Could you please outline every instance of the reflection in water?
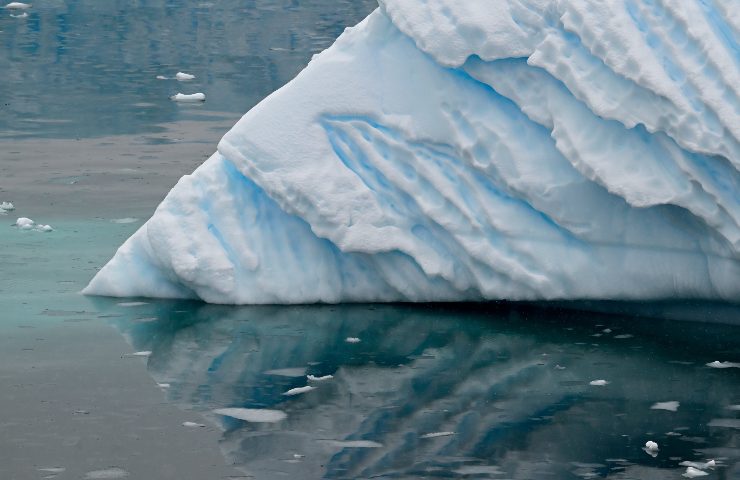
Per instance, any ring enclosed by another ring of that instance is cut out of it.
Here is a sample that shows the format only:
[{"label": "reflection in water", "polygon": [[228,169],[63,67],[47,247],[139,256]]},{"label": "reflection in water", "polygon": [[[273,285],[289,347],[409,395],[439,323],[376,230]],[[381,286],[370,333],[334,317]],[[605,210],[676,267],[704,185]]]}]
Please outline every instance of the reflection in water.
[{"label": "reflection in water", "polygon": [[[740,368],[712,369],[705,364],[715,360],[739,360],[740,327],[704,323],[674,322],[526,306],[452,307],[388,306],[226,307],[184,302],[160,302],[122,310],[116,323],[137,350],[152,350],[148,369],[157,382],[169,384],[168,397],[183,408],[198,411],[223,429],[221,448],[227,458],[257,478],[275,478],[281,473],[293,478],[393,478],[448,477],[537,479],[542,478],[679,478],[686,468],[679,462],[717,460],[716,478],[737,478],[740,473],[740,406]],[[287,413],[287,419],[274,423],[251,423],[212,413],[219,408],[271,409]],[[655,458],[642,449],[648,439],[660,444]],[[288,397],[285,392],[311,384],[316,389]],[[605,386],[591,386],[591,380],[606,379]],[[333,377],[309,382],[306,375]]]}]

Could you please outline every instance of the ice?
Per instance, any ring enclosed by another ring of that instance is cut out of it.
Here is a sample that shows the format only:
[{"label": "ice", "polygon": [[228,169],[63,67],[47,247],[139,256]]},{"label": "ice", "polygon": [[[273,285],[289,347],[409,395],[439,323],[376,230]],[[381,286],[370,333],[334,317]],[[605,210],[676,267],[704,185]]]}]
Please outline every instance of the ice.
[{"label": "ice", "polygon": [[86,473],[84,477],[87,480],[104,480],[124,478],[129,476],[129,472],[121,468],[117,467],[109,467],[109,468],[93,471]]},{"label": "ice", "polygon": [[683,461],[678,465],[684,466],[691,467],[696,469],[705,470],[709,468],[713,470],[716,466],[716,460],[710,460],[704,463],[688,461]]},{"label": "ice", "polygon": [[29,16],[27,12],[24,12],[20,14],[10,14],[10,17],[14,18],[23,19],[28,18],[28,16]]},{"label": "ice", "polygon": [[5,214],[8,212],[15,210],[13,203],[9,202],[0,202],[0,214]]},{"label": "ice", "polygon": [[29,218],[23,217],[19,217],[14,225],[21,230],[34,230],[40,232],[52,232],[53,228],[49,225],[39,224]]},{"label": "ice", "polygon": [[656,410],[665,410],[675,412],[677,411],[681,403],[677,401],[668,401],[666,402],[658,402],[652,405],[650,408]]},{"label": "ice", "polygon": [[40,467],[42,468],[37,468],[38,471],[53,474],[57,474],[62,473],[66,471],[66,467]]},{"label": "ice", "polygon": [[324,440],[321,442],[329,444],[332,446],[342,448],[379,448],[384,446],[382,444],[374,441],[364,440]]},{"label": "ice", "polygon": [[[85,294],[194,298],[220,304],[282,304],[328,302],[608,299],[616,300],[683,299],[740,300],[740,63],[737,51],[740,33],[733,9],[701,0],[658,2],[564,0],[552,3],[542,0],[381,0],[379,8],[311,61],[295,79],[250,110],[220,141],[217,151],[196,170],[179,181],[146,224],[130,237],[85,289]],[[200,101],[204,98],[179,94],[172,99]]]},{"label": "ice", "polygon": [[285,412],[277,410],[265,409],[228,408],[215,409],[213,412],[219,415],[226,416],[253,423],[275,423],[283,420],[288,417]]},{"label": "ice", "polygon": [[307,376],[307,380],[313,382],[320,382],[329,380],[333,379],[333,375],[315,376],[310,374],[308,375]]},{"label": "ice", "polygon": [[604,386],[608,385],[609,382],[603,379],[598,379],[589,382],[589,385],[594,386]]},{"label": "ice", "polygon": [[740,368],[740,363],[736,363],[727,361],[722,362],[718,361],[712,361],[714,362],[707,363],[706,366],[713,368],[721,369],[732,368]]},{"label": "ice", "polygon": [[440,432],[434,432],[421,435],[420,438],[426,439],[431,438],[443,437],[447,436],[451,436],[455,434],[455,432],[449,431],[444,431]]},{"label": "ice", "polygon": [[182,423],[183,426],[191,428],[202,428],[206,426],[203,424],[198,423],[189,421],[186,421]]},{"label": "ice", "polygon": [[138,221],[138,219],[133,217],[127,217],[123,218],[113,219],[111,221],[112,223],[121,224],[125,224],[134,223]]},{"label": "ice", "polygon": [[151,356],[152,352],[153,351],[139,351],[127,355],[125,356],[136,357],[147,357]]},{"label": "ice", "polygon": [[134,307],[143,306],[148,304],[148,302],[145,302],[138,301],[134,302],[120,302],[116,304],[119,307],[129,308]]},{"label": "ice", "polygon": [[296,367],[292,368],[288,368],[274,369],[263,372],[268,375],[272,375],[288,377],[303,377],[306,373],[306,367]]},{"label": "ice", "polygon": [[288,396],[293,396],[308,392],[313,390],[317,387],[309,386],[302,386],[304,387],[299,387],[293,388],[283,393],[283,395]]},{"label": "ice", "polygon": [[353,344],[359,343],[361,342],[360,338],[356,337],[347,337],[345,340],[345,342]]},{"label": "ice", "polygon": [[703,476],[710,475],[706,472],[698,469],[691,466],[690,466],[688,467],[687,467],[686,471],[682,476],[689,478],[693,478]]},{"label": "ice", "polygon": [[175,79],[179,81],[187,81],[195,79],[195,75],[190,74],[182,72],[177,72],[175,76]]},{"label": "ice", "polygon": [[178,93],[170,98],[177,102],[192,103],[196,103],[205,101],[205,94],[201,93],[188,94]]},{"label": "ice", "polygon": [[12,2],[5,5],[6,10],[7,9],[22,10],[29,9],[32,5],[20,2]]}]

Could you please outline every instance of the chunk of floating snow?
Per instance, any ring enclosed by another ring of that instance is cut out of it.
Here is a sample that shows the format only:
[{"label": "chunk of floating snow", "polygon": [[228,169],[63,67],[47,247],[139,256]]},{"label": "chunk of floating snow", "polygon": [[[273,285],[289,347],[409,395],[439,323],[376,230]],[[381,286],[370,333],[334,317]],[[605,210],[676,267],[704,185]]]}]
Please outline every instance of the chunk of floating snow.
[{"label": "chunk of floating snow", "polygon": [[53,228],[49,225],[43,225],[41,224],[36,226],[36,230],[43,232],[49,232],[53,231]]},{"label": "chunk of floating snow", "polygon": [[123,478],[129,476],[129,472],[121,468],[117,467],[110,467],[102,470],[91,471],[85,474],[84,478],[87,480],[106,480]]},{"label": "chunk of floating snow", "polygon": [[706,366],[713,368],[721,369],[730,368],[740,368],[740,363],[728,362],[712,361],[714,362],[707,363]]},{"label": "chunk of floating snow", "polygon": [[740,404],[738,405],[730,405],[726,407],[727,409],[735,411],[740,411]]},{"label": "chunk of floating snow", "polygon": [[29,9],[32,5],[20,2],[12,2],[5,5],[5,9],[22,10]]},{"label": "chunk of floating snow", "polygon": [[186,81],[194,79],[195,77],[194,75],[182,72],[177,72],[176,76],[175,74],[175,79],[179,81]]},{"label": "chunk of floating snow", "polygon": [[265,409],[228,408],[215,409],[213,412],[219,415],[226,416],[245,421],[255,423],[273,423],[281,421],[288,417],[284,411]]},{"label": "chunk of floating snow", "polygon": [[129,356],[136,357],[147,357],[151,356],[152,352],[153,351],[139,351],[137,352],[136,352],[129,354]]},{"label": "chunk of floating snow", "polygon": [[346,440],[342,441],[336,440],[323,440],[322,443],[327,443],[333,446],[343,448],[378,448],[383,447],[383,444],[374,441],[364,440]]},{"label": "chunk of floating snow", "polygon": [[686,471],[682,476],[689,478],[692,478],[704,476],[708,475],[708,473],[691,466],[687,467]]},{"label": "chunk of floating snow", "polygon": [[650,408],[656,410],[665,410],[675,412],[677,411],[681,403],[677,401],[668,401],[666,402],[658,402],[652,405]]},{"label": "chunk of floating snow", "polygon": [[139,219],[132,217],[124,217],[126,218],[112,219],[111,221],[112,223],[121,224],[127,224],[136,222]]},{"label": "chunk of floating snow", "polygon": [[740,429],[740,419],[732,418],[719,418],[717,419],[713,419],[706,425],[713,427],[731,428],[736,429]]},{"label": "chunk of floating snow", "polygon": [[28,18],[28,16],[29,16],[27,12],[24,12],[20,14],[11,14],[10,17],[15,18],[21,19]]},{"label": "chunk of floating snow", "polygon": [[15,210],[13,203],[9,202],[1,202],[0,205],[0,210],[8,211],[12,211]]},{"label": "chunk of floating snow", "polygon": [[203,424],[198,423],[189,421],[186,421],[182,423],[183,426],[193,428],[201,428],[206,426]]},{"label": "chunk of floating snow", "polygon": [[288,396],[292,396],[297,395],[311,391],[315,389],[317,387],[309,386],[305,386],[303,387],[299,387],[293,388],[283,393],[283,395]]},{"label": "chunk of floating snow", "polygon": [[168,80],[168,77],[162,75],[158,75],[157,74],[156,79],[161,80]]},{"label": "chunk of floating snow", "polygon": [[201,102],[205,101],[205,94],[202,93],[186,94],[179,93],[169,98],[175,101],[179,102],[188,103],[192,103]]},{"label": "chunk of floating snow", "polygon": [[435,432],[424,434],[419,437],[425,439],[430,438],[434,438],[455,435],[455,432],[449,431],[442,431],[440,432]]},{"label": "chunk of floating snow", "polygon": [[594,380],[589,382],[589,385],[594,386],[604,386],[608,384],[609,382],[603,379],[597,379],[599,380]]},{"label": "chunk of floating snow", "polygon": [[716,468],[716,464],[715,460],[710,460],[704,463],[688,461],[682,461],[679,465],[683,466],[696,468],[701,470],[712,469]]},{"label": "chunk of floating snow", "polygon": [[157,383],[157,386],[164,389],[170,388],[172,386],[168,383]]},{"label": "chunk of floating snow", "polygon": [[345,340],[345,342],[354,344],[359,343],[361,342],[360,338],[354,337],[347,337]]},{"label": "chunk of floating snow", "polygon": [[35,222],[29,218],[23,217],[21,217],[16,220],[15,226],[16,226],[22,229],[31,229],[35,226]]},{"label": "chunk of floating snow", "polygon": [[659,447],[657,443],[653,441],[647,441],[645,444],[645,449],[651,451],[655,451],[659,450]]},{"label": "chunk of floating snow", "polygon": [[66,467],[45,467],[41,468],[37,468],[38,471],[48,473],[57,474],[62,473],[66,471]]},{"label": "chunk of floating snow", "polygon": [[333,379],[333,375],[327,375],[318,377],[310,374],[307,377],[308,381],[317,382],[325,381],[328,380]]},{"label": "chunk of floating snow", "polygon": [[121,302],[116,304],[117,306],[126,308],[130,307],[134,307],[146,305],[149,303],[147,302]]}]

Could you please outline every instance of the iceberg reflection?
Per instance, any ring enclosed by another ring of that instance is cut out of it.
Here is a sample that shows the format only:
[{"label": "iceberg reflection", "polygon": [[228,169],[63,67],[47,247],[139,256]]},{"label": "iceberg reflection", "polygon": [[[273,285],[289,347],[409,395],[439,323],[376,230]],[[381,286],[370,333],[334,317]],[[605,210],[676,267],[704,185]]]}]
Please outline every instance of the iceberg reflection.
[{"label": "iceberg reflection", "polygon": [[[714,360],[737,361],[740,327],[727,325],[669,321],[514,304],[479,306],[290,306],[227,307],[188,302],[157,302],[128,309],[115,322],[137,351],[152,351],[147,367],[157,383],[171,385],[166,390],[170,400],[185,409],[198,411],[223,430],[221,448],[226,458],[257,478],[274,478],[282,473],[292,478],[574,478],[675,478],[684,470],[681,461],[705,462],[716,458],[716,472],[731,479],[740,472],[738,412],[733,406],[740,402],[740,369],[713,369],[705,365]],[[270,422],[241,420],[213,412],[223,408],[286,413]],[[659,443],[659,454],[654,458],[642,450],[647,440]],[[653,408],[661,403],[674,409]]]}]

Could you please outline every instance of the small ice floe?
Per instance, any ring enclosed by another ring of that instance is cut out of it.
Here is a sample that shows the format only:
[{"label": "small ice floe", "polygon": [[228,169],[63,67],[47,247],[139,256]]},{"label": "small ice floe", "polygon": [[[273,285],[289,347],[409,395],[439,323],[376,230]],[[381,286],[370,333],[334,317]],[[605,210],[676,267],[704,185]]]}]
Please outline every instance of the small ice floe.
[{"label": "small ice floe", "polygon": [[345,342],[353,344],[359,343],[361,342],[360,338],[356,337],[347,337],[345,340]]},{"label": "small ice floe", "polygon": [[161,75],[157,75],[156,78],[158,80],[168,80],[169,78],[165,76]]},{"label": "small ice floe", "polygon": [[41,468],[37,468],[38,471],[41,472],[57,475],[66,471],[66,467],[43,467]]},{"label": "small ice floe", "polygon": [[726,407],[729,410],[736,411],[740,411],[740,405],[730,405]]},{"label": "small ice floe", "polygon": [[267,375],[271,375],[296,378],[299,377],[303,377],[306,373],[306,367],[296,367],[294,368],[286,368],[269,370],[262,373]]},{"label": "small ice floe", "polygon": [[602,379],[596,379],[598,380],[593,380],[589,382],[589,385],[594,386],[605,386],[609,384],[610,383],[606,380]]},{"label": "small ice floe", "polygon": [[293,388],[283,393],[282,395],[287,396],[292,396],[302,394],[313,390],[317,388],[316,387],[310,386],[306,386],[302,387],[299,387]]},{"label": "small ice floe", "polygon": [[263,409],[231,408],[223,408],[212,411],[216,414],[233,418],[253,423],[275,423],[283,420],[288,417],[285,412],[277,410]]},{"label": "small ice floe", "polygon": [[129,472],[121,468],[117,467],[109,467],[109,468],[93,471],[91,471],[85,474],[84,479],[89,480],[104,480],[124,478],[129,476]]},{"label": "small ice floe", "polygon": [[187,81],[195,79],[195,75],[190,74],[182,72],[177,72],[175,76],[175,79],[179,81]]},{"label": "small ice floe", "polygon": [[140,352],[135,352],[130,354],[126,354],[122,356],[124,357],[147,357],[151,356],[152,352],[150,351],[138,351]]},{"label": "small ice floe", "polygon": [[187,103],[195,103],[204,102],[206,98],[204,93],[200,93],[188,94],[179,93],[170,97],[173,101]]},{"label": "small ice floe", "polygon": [[318,382],[325,381],[333,379],[333,375],[328,375],[320,376],[318,377],[310,374],[308,375],[307,376],[307,380],[313,382]]},{"label": "small ice floe", "polygon": [[740,368],[740,363],[728,362],[712,361],[714,362],[707,363],[706,366],[713,368],[721,369],[730,368]]},{"label": "small ice floe", "polygon": [[204,428],[206,425],[194,422],[188,421],[186,421],[181,424],[185,427],[192,428]]},{"label": "small ice floe", "polygon": [[683,461],[678,465],[695,468],[700,470],[713,469],[716,467],[716,461],[712,459],[704,463],[688,461]]},{"label": "small ice floe", "polygon": [[14,10],[26,10],[30,8],[31,8],[31,4],[28,4],[20,2],[12,2],[5,5],[6,10],[7,9]]},{"label": "small ice floe", "polygon": [[11,211],[15,210],[15,209],[14,205],[10,202],[0,202],[0,215],[4,215]]},{"label": "small ice floe", "polygon": [[139,220],[138,219],[133,217],[124,217],[126,218],[113,219],[112,218],[111,223],[120,224],[127,224],[134,223]]},{"label": "small ice floe", "polygon": [[147,302],[120,302],[116,304],[117,306],[126,308],[146,305],[149,303]]},{"label": "small ice floe", "polygon": [[33,230],[43,232],[50,232],[54,230],[50,225],[38,224],[29,218],[23,217],[19,217],[14,225],[21,230]]},{"label": "small ice floe", "polygon": [[425,439],[442,437],[455,435],[455,432],[451,431],[442,431],[440,432],[434,432],[421,435],[420,438]]},{"label": "small ice floe", "polygon": [[613,338],[618,339],[628,339],[633,337],[635,335],[629,334],[621,334],[613,337]]},{"label": "small ice floe", "polygon": [[168,383],[157,383],[157,386],[163,389],[168,389],[172,386]]},{"label": "small ice floe", "polygon": [[686,471],[682,476],[689,478],[694,478],[708,475],[710,474],[706,472],[701,470],[694,467],[688,466],[690,467],[687,467]]},{"label": "small ice floe", "polygon": [[10,14],[10,17],[20,19],[24,19],[29,17],[27,16],[29,16],[27,12],[24,12],[20,14]]},{"label": "small ice floe", "polygon": [[493,475],[502,475],[505,473],[497,466],[475,465],[466,465],[456,469],[454,472],[461,475],[486,475],[488,479]]},{"label": "small ice floe", "polygon": [[707,425],[711,427],[731,428],[736,429],[740,429],[740,419],[734,418],[718,418],[716,419],[712,419]]},{"label": "small ice floe", "polygon": [[336,440],[321,440],[321,442],[329,444],[336,447],[345,448],[379,448],[383,447],[383,444],[374,441],[364,440],[346,440],[342,441]]},{"label": "small ice floe", "polygon": [[650,455],[650,456],[655,457],[658,455],[659,447],[657,443],[653,441],[647,441],[644,446],[643,450]]},{"label": "small ice floe", "polygon": [[564,370],[567,368],[558,364],[556,364],[554,368],[557,370]]},{"label": "small ice floe", "polygon": [[675,412],[677,411],[681,403],[677,401],[668,401],[666,402],[658,402],[649,407],[654,410],[665,410]]}]

